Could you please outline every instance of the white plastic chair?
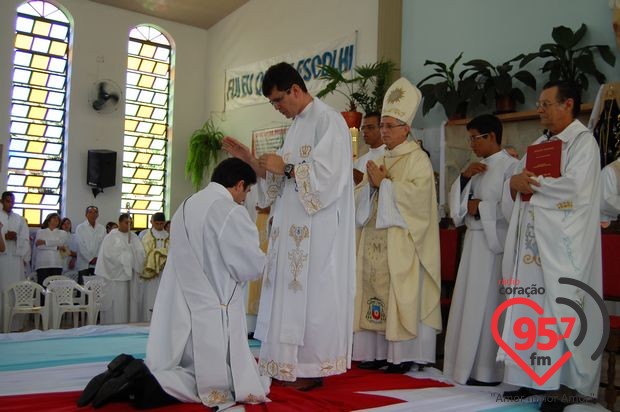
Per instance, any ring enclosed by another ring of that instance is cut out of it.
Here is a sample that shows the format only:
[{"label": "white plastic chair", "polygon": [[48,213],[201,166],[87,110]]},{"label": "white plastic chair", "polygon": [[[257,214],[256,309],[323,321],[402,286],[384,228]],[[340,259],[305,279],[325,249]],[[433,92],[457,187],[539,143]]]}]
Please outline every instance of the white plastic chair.
[{"label": "white plastic chair", "polygon": [[105,279],[99,276],[84,276],[84,287],[88,301],[87,303],[89,311],[88,312],[88,325],[95,325],[97,322],[98,315],[101,309],[104,295]]},{"label": "white plastic chair", "polygon": [[[34,314],[35,328],[39,329],[39,314],[41,318],[43,330],[47,330],[49,314],[47,296],[44,300],[45,304],[41,306],[41,294],[45,295],[44,289],[38,284],[28,280],[18,282],[14,283],[7,288],[4,292],[4,310],[3,329],[5,333],[10,332],[10,325],[15,314]],[[14,301],[12,306],[10,301]]]},{"label": "white plastic chair", "polygon": [[45,288],[47,288],[52,281],[57,280],[72,280],[68,277],[63,275],[51,275],[53,276],[49,276],[43,280],[42,286]]},{"label": "white plastic chair", "polygon": [[83,303],[75,303],[74,296],[75,291],[79,292],[82,296],[86,294],[85,289],[78,285],[75,281],[67,279],[61,279],[57,280],[52,280],[49,284],[47,291],[51,296],[51,300],[52,328],[59,329],[62,317],[66,313],[73,313],[74,327],[78,327],[78,314],[81,312],[88,314],[88,305]]}]

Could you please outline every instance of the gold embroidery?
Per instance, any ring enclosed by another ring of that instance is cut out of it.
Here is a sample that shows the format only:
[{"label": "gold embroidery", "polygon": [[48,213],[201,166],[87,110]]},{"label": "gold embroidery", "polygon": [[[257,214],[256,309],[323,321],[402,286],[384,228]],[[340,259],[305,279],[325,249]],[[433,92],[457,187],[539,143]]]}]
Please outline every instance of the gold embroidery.
[{"label": "gold embroidery", "polygon": [[560,210],[571,209],[573,208],[573,205],[572,201],[562,201],[564,202],[560,202],[557,204],[557,208]]},{"label": "gold embroidery", "polygon": [[339,374],[346,372],[346,358],[340,357],[335,360],[329,360],[320,362],[320,370],[319,372],[320,376],[327,376]]},{"label": "gold embroidery", "polygon": [[525,264],[529,264],[534,263],[538,266],[541,266],[541,263],[540,256],[530,255],[531,254],[527,254],[523,256],[523,260]]},{"label": "gold embroidery", "polygon": [[295,248],[289,252],[288,256],[290,263],[293,279],[289,284],[289,289],[295,292],[302,290],[303,288],[298,279],[298,275],[302,272],[305,263],[309,255],[300,248],[302,240],[309,238],[309,230],[307,226],[299,226],[291,225],[289,232],[289,236],[292,237],[295,243]]},{"label": "gold embroidery", "polygon": [[299,248],[302,241],[309,236],[309,230],[307,226],[298,226],[292,225],[289,231],[289,236],[291,236],[294,240],[297,248]]},{"label": "gold embroidery", "polygon": [[208,394],[207,399],[207,404],[210,405],[220,404],[232,401],[231,397],[228,396],[225,392],[217,390],[213,390]]},{"label": "gold embroidery", "polygon": [[302,145],[300,149],[300,156],[303,158],[308,158],[311,152],[312,148],[310,145]]},{"label": "gold embroidery", "polygon": [[262,375],[266,375],[272,378],[288,381],[293,381],[296,379],[295,372],[295,365],[291,363],[279,362],[272,360],[267,361],[263,360],[260,360],[259,365],[259,370]]},{"label": "gold embroidery", "polygon": [[289,160],[291,156],[291,153],[289,152],[283,154],[282,158],[284,162],[285,163],[289,163]]},{"label": "gold embroidery", "polygon": [[296,174],[296,178],[301,179],[305,179],[309,177],[309,166],[306,162],[301,164],[297,165],[295,172]]},{"label": "gold embroidery", "polygon": [[257,403],[266,402],[266,400],[267,400],[265,396],[259,396],[249,393],[244,400],[241,400],[241,402],[246,403]]}]

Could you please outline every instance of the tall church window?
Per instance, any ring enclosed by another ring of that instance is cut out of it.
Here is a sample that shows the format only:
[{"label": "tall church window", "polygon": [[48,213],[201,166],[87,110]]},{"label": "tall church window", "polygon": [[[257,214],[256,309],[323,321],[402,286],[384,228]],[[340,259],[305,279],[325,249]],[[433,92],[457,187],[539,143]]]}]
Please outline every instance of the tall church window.
[{"label": "tall church window", "polygon": [[14,211],[22,215],[30,225],[39,225],[48,213],[62,211],[63,163],[66,122],[67,83],[69,71],[69,46],[71,26],[68,16],[54,5],[45,1],[30,1],[18,6],[15,31],[10,122],[10,136],[8,152],[7,190],[15,192]]},{"label": "tall church window", "polygon": [[132,215],[135,228],[147,228],[152,214],[164,210],[167,179],[167,149],[170,124],[169,113],[172,49],[168,37],[152,26],[141,25],[131,29],[129,36],[123,165],[123,175],[121,211],[129,211]]}]

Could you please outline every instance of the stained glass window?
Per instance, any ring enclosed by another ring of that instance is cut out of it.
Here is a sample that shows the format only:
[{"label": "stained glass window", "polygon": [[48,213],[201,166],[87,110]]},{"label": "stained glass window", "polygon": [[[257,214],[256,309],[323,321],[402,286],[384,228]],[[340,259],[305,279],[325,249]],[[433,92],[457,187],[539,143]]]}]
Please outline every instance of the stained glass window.
[{"label": "stained glass window", "polygon": [[151,215],[164,209],[165,203],[167,155],[167,144],[169,124],[170,72],[172,50],[168,39],[158,30],[150,26],[138,26],[131,30],[129,37],[123,164],[123,177],[121,211],[132,213],[134,228],[148,228]]},{"label": "stained glass window", "polygon": [[29,1],[18,7],[15,30],[12,89],[12,103],[10,117],[10,132],[7,189],[15,194],[14,211],[24,216],[30,225],[39,225],[48,213],[60,211],[62,206],[63,152],[65,132],[65,115],[66,111],[69,43],[71,26],[66,15],[53,4],[43,1]]}]

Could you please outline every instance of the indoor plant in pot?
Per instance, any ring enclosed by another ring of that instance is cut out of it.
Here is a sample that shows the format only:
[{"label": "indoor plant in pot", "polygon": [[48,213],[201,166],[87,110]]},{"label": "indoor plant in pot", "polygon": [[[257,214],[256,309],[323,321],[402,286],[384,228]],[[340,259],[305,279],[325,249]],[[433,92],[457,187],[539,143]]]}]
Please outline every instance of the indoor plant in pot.
[{"label": "indoor plant in pot", "polygon": [[[373,111],[380,111],[383,101],[383,97],[390,84],[391,74],[394,69],[394,63],[388,60],[386,61],[381,61],[366,65],[355,67],[353,76],[350,78],[345,77],[338,69],[331,66],[322,66],[322,73],[319,79],[328,80],[327,84],[322,90],[317,93],[317,97],[321,98],[334,92],[340,93],[347,98],[347,109],[342,115],[346,118],[355,118],[355,124],[351,123],[347,120],[349,127],[358,127],[361,123],[362,114],[356,110],[360,107],[367,113]],[[345,88],[341,88],[342,84]]]},{"label": "indoor plant in pot", "polygon": [[466,68],[462,73],[462,77],[472,79],[476,86],[475,90],[470,96],[470,102],[472,106],[494,102],[496,107],[495,114],[514,112],[516,107],[517,102],[523,104],[525,100],[525,96],[521,90],[513,85],[513,79],[519,80],[520,82],[536,91],[536,81],[533,75],[526,70],[522,70],[512,73],[513,63],[517,58],[515,58],[499,65],[495,66],[487,61],[480,59],[475,59],[462,64]]},{"label": "indoor plant in pot", "polygon": [[[434,72],[420,81],[417,85],[421,92],[424,98],[423,105],[423,114],[426,114],[438,103],[443,106],[446,116],[450,119],[464,118],[468,109],[473,108],[470,104],[468,108],[469,96],[475,91],[475,82],[470,78],[465,78],[462,72],[457,76],[454,70],[458,62],[462,59],[462,51],[453,62],[449,66],[445,63],[426,60],[423,66],[429,66],[433,67]],[[427,81],[436,78],[443,79],[437,83],[428,84]]]},{"label": "indoor plant in pot", "polygon": [[190,177],[193,185],[196,190],[200,189],[203,179],[204,173],[212,168],[217,162],[221,155],[221,143],[224,136],[223,132],[214,125],[212,119],[208,119],[200,129],[195,130],[190,138],[188,152],[188,156],[185,167],[186,176]]},{"label": "indoor plant in pot", "polygon": [[569,28],[564,26],[553,27],[552,36],[554,43],[548,43],[542,44],[537,52],[519,55],[516,59],[520,60],[519,67],[523,67],[535,59],[541,58],[546,60],[540,71],[547,73],[549,81],[565,80],[575,82],[582,92],[587,90],[589,85],[588,77],[593,76],[600,85],[606,82],[606,76],[598,70],[594,57],[597,51],[604,62],[613,67],[615,66],[615,56],[608,45],[579,45],[587,31],[587,26],[583,23],[576,32]]}]

